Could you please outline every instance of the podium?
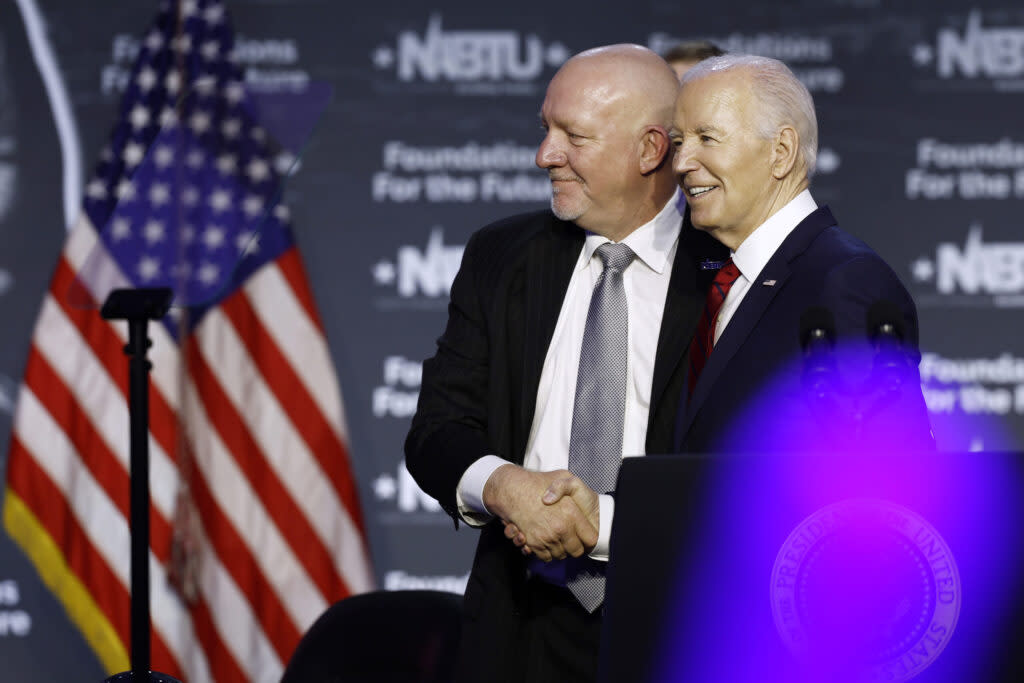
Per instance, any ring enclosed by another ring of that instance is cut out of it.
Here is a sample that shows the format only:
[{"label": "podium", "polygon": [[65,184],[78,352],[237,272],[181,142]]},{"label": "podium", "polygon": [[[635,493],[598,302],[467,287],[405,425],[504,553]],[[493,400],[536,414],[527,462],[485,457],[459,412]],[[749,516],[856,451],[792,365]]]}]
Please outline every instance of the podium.
[{"label": "podium", "polygon": [[1024,680],[1024,453],[931,453],[916,454],[650,456],[624,459],[617,488],[600,665],[601,681],[671,682],[678,681],[781,682],[915,681],[937,683]]}]

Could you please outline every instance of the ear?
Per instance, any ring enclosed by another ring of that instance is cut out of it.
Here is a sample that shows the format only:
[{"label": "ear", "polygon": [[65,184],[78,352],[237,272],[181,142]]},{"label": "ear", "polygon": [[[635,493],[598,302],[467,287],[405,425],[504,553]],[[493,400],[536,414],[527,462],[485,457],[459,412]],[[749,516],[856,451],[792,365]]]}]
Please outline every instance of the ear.
[{"label": "ear", "polygon": [[646,175],[659,168],[666,159],[671,148],[668,132],[663,127],[651,125],[644,129],[639,142],[639,153],[640,173]]},{"label": "ear", "polygon": [[799,135],[792,126],[784,126],[777,134],[773,142],[773,153],[772,174],[775,179],[780,180],[789,175],[796,167],[801,156]]}]

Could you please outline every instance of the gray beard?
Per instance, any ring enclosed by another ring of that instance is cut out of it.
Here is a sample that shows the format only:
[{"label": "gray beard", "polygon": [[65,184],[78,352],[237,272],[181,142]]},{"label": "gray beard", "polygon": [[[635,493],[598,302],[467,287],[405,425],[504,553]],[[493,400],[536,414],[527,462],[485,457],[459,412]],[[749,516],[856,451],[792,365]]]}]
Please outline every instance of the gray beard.
[{"label": "gray beard", "polygon": [[561,220],[571,222],[577,220],[582,215],[583,211],[577,208],[572,209],[558,208],[556,197],[552,195],[551,204],[551,209],[555,216]]}]

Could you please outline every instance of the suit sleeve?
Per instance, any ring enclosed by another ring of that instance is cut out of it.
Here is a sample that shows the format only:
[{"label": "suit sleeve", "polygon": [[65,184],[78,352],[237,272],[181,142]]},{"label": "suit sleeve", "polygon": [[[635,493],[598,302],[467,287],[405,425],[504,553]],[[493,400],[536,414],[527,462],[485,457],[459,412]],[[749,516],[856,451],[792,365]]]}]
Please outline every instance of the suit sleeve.
[{"label": "suit sleeve", "polygon": [[483,296],[476,271],[479,262],[480,238],[476,233],[467,244],[460,269],[452,285],[446,329],[438,340],[436,354],[425,362],[417,410],[405,443],[406,464],[411,474],[423,490],[439,501],[443,509],[457,521],[458,515],[455,496],[457,484],[465,470],[479,458],[490,453],[487,436],[487,415],[490,348]]}]

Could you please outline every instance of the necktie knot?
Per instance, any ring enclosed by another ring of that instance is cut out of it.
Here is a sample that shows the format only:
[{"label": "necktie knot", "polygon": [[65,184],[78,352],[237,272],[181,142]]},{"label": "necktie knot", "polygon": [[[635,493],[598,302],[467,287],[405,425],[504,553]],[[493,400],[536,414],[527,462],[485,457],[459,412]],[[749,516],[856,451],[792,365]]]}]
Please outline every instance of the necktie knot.
[{"label": "necktie knot", "polygon": [[625,243],[606,243],[597,248],[596,253],[603,263],[605,270],[611,270],[617,272],[623,272],[635,258],[636,254]]},{"label": "necktie knot", "polygon": [[725,263],[719,271],[717,272],[713,282],[717,286],[724,289],[727,295],[728,291],[741,274],[737,267],[730,257]]}]

